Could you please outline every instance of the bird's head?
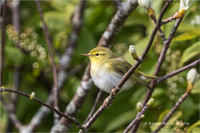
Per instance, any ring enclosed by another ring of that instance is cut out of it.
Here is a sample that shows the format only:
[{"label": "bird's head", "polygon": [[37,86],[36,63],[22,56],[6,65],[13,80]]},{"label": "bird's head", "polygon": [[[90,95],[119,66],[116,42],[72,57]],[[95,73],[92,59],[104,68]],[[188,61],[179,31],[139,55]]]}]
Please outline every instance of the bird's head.
[{"label": "bird's head", "polygon": [[88,56],[90,59],[91,63],[99,63],[108,59],[111,58],[117,57],[117,54],[113,53],[110,49],[103,47],[97,47],[93,49],[87,54],[83,54],[81,55]]}]

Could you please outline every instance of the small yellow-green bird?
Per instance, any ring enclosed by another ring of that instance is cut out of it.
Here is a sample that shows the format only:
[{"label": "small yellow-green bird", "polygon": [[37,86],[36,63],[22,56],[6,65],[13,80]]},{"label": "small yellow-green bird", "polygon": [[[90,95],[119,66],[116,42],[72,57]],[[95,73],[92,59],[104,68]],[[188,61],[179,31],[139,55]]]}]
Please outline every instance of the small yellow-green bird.
[{"label": "small yellow-green bird", "polygon": [[[87,54],[81,54],[87,56],[88,56],[91,62],[91,66],[90,73],[94,83],[99,89],[108,93],[110,93],[112,89],[113,88],[117,85],[122,78],[128,71],[132,66],[131,64],[122,57],[119,55],[113,52],[109,49],[104,47],[97,47],[93,49]],[[126,82],[122,87],[120,91],[122,91],[130,88],[136,82],[142,85],[149,87],[148,82],[147,84],[146,79],[154,79],[157,77],[147,75],[141,72],[136,70]]]}]

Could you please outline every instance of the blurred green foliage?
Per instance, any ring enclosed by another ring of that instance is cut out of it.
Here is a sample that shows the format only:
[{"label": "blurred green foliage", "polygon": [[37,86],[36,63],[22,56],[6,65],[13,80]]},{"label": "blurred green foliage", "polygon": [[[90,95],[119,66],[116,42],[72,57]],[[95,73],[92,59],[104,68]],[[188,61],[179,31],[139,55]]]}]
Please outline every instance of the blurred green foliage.
[{"label": "blurred green foliage", "polygon": [[[7,15],[8,19],[6,29],[5,61],[3,77],[3,86],[9,88],[13,88],[14,84],[13,82],[14,68],[19,67],[21,75],[20,84],[20,91],[30,94],[34,91],[37,98],[45,101],[50,91],[53,82],[50,61],[44,35],[41,26],[42,24],[34,2],[32,1],[21,1],[20,10],[20,19],[21,31],[19,40],[16,37],[18,36],[13,27],[11,20],[11,12]],[[62,112],[75,93],[77,88],[80,83],[88,59],[80,55],[89,51],[94,48],[117,10],[112,1],[88,1],[84,15],[84,22],[79,35],[77,45],[74,56],[70,65],[70,70],[84,63],[81,69],[67,80],[59,96],[59,101]],[[195,1],[190,8],[184,17],[173,40],[168,51],[161,69],[159,76],[163,76],[184,66],[199,58],[200,53],[199,48],[200,48],[199,35],[200,35],[199,24],[194,23],[196,17],[199,16],[199,2]],[[88,131],[95,132],[99,131],[112,132],[122,132],[126,127],[135,117],[137,113],[136,104],[142,102],[147,90],[144,86],[135,85],[128,91],[123,92],[118,95],[114,101],[112,106],[105,110]],[[162,121],[165,116],[174,105],[181,95],[185,92],[187,84],[186,77],[187,71],[175,76],[159,84],[152,95],[155,101],[152,107],[147,110],[139,128],[138,132],[150,132],[158,126],[157,123]],[[129,17],[119,33],[110,47],[114,51],[122,55],[133,65],[135,61],[131,57],[128,51],[129,45],[135,45],[138,55],[141,55],[145,48],[155,25],[143,8],[138,7]],[[77,1],[70,1],[57,0],[53,1],[41,1],[45,20],[48,26],[54,46],[55,59],[58,66],[60,58],[67,46],[67,41],[72,29],[71,18],[75,9],[79,2]],[[161,132],[199,132],[199,92],[200,82],[197,82],[190,96],[184,102],[170,120],[168,125],[162,128]],[[20,121],[24,124],[28,124],[35,113],[36,113],[40,106],[39,104],[21,96],[19,96],[16,113]],[[153,45],[144,61],[138,69],[152,75],[155,69],[159,55],[163,46],[163,43],[157,34]],[[86,100],[81,109],[76,116],[78,121],[83,122],[90,110],[95,99],[98,89],[93,86]],[[36,130],[36,132],[49,132],[53,123],[53,113],[44,118],[43,122]],[[164,20],[179,10],[179,2],[175,1],[171,5],[167,10],[163,18]],[[1,105],[1,117],[0,121],[1,125],[1,131],[6,131],[8,116]],[[167,38],[170,33],[175,22],[175,20],[161,27]],[[154,8],[156,12],[156,16],[158,16],[164,4],[164,1],[154,1]],[[9,100],[10,94],[2,92],[2,96]],[[19,42],[19,46],[26,51],[24,52],[18,49],[15,44]],[[78,131],[77,127],[73,125],[70,131]]]}]

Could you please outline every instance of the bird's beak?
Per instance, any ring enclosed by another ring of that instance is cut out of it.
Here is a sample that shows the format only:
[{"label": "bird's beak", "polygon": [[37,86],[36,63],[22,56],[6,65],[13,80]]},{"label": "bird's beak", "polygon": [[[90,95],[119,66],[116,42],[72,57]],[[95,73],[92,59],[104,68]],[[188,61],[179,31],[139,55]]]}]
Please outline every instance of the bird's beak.
[{"label": "bird's beak", "polygon": [[86,56],[90,56],[90,54],[80,54]]}]

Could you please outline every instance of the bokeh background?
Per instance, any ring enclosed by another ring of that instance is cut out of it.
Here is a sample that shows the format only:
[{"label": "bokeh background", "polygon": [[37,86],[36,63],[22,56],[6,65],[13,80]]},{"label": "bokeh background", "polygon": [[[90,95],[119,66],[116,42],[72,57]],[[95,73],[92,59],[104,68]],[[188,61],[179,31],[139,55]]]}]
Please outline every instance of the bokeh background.
[{"label": "bokeh background", "polygon": [[[14,73],[16,68],[20,68],[20,91],[30,94],[34,91],[37,98],[45,101],[49,94],[53,83],[53,78],[50,59],[43,31],[41,27],[42,23],[34,1],[20,1],[20,37],[18,38],[18,34],[13,27],[11,10],[7,8],[6,24],[5,51],[5,61],[2,85],[11,89],[14,87]],[[90,59],[80,55],[88,52],[97,45],[100,38],[113,17],[117,9],[112,1],[88,1],[84,13],[84,20],[80,32],[74,55],[70,64],[69,72],[72,72],[59,94],[59,104],[61,111],[65,110],[66,106],[70,101],[75,93],[79,85],[86,66]],[[200,12],[199,1],[194,1],[184,17],[172,41],[159,74],[160,77],[170,73],[186,65],[199,58],[200,50],[199,51],[200,43],[199,39],[200,31]],[[99,131],[112,132],[122,132],[126,127],[135,117],[137,113],[136,104],[142,102],[147,91],[146,88],[136,84],[130,90],[120,93],[113,102],[112,106],[105,110],[88,131],[95,132]],[[47,24],[52,41],[54,54],[58,71],[61,56],[67,47],[67,41],[72,30],[71,17],[80,1],[74,1],[55,0],[51,1],[40,1],[44,14],[45,21]],[[136,8],[126,21],[118,35],[114,39],[114,41],[109,48],[115,52],[123,56],[133,65],[135,61],[131,57],[128,49],[129,45],[135,45],[138,55],[141,55],[146,46],[155,25],[153,21],[148,17],[146,10],[140,6]],[[164,117],[177,101],[181,95],[185,92],[187,85],[186,75],[188,71],[187,70],[161,83],[156,87],[152,97],[156,100],[153,105],[147,110],[139,128],[137,132],[149,132],[157,127],[156,123],[161,122]],[[199,92],[200,82],[196,82],[191,94],[183,103],[172,117],[169,122],[174,124],[165,126],[161,131],[170,132],[185,132],[189,127],[193,133],[199,131],[199,127],[200,123],[199,118]],[[17,100],[16,115],[23,124],[28,124],[41,105],[20,95]],[[151,75],[153,74],[163,45],[162,39],[156,34],[153,45],[146,58],[139,68],[139,70]],[[83,123],[89,112],[94,102],[99,89],[93,85],[82,107],[75,117],[79,121]],[[53,113],[49,113],[35,132],[49,132],[53,124]],[[8,127],[8,113],[0,106],[1,111],[0,116],[0,128],[1,132],[5,132]],[[167,10],[163,18],[167,18],[175,13],[179,10],[179,1],[174,1]],[[175,20],[161,27],[167,38],[170,33],[175,22]],[[162,1],[154,1],[153,6],[157,17],[165,3]],[[4,93],[0,94],[9,102],[10,93]],[[78,131],[77,127],[73,125],[70,131]],[[103,102],[103,100],[108,94],[105,93],[99,105]],[[19,41],[19,49],[15,44]],[[14,126],[12,131],[17,131]],[[183,124],[176,124],[178,122]]]}]

